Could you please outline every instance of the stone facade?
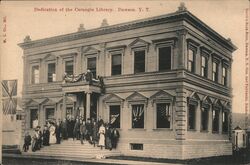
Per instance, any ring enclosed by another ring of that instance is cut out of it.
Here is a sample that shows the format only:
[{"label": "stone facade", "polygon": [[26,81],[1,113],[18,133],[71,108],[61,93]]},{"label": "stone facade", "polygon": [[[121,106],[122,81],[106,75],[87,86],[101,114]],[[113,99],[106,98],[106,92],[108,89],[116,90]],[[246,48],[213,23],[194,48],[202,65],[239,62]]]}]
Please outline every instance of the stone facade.
[{"label": "stone facade", "polygon": [[[111,122],[114,106],[118,107],[120,128],[120,137],[118,148],[124,155],[152,157],[159,158],[184,159],[224,155],[230,155],[232,151],[230,140],[230,120],[232,96],[231,91],[231,77],[232,53],[236,48],[230,41],[221,36],[184,8],[180,7],[177,12],[155,17],[116,25],[112,25],[90,30],[82,30],[75,33],[33,41],[28,37],[19,45],[24,51],[24,64],[23,107],[26,112],[26,130],[31,129],[32,111],[36,111],[38,115],[38,125],[45,125],[45,120],[52,116],[55,120],[65,118],[67,114],[75,115],[80,114],[86,118],[93,117],[97,119],[101,118],[106,122]],[[84,80],[72,83],[65,83],[62,76],[66,70],[67,61],[73,61],[73,73],[76,75],[87,72],[89,59],[94,57],[96,61],[95,74],[103,78],[105,91],[102,90],[99,81],[91,83]],[[114,65],[113,56],[120,55],[119,73],[113,76],[112,69]],[[55,64],[54,81],[48,83],[48,66],[51,62]],[[143,52],[141,60],[144,66],[136,62],[137,52]],[[137,73],[135,68],[140,65],[143,71]],[[143,120],[142,125],[135,126],[139,120]],[[161,124],[158,120],[164,120],[168,125]],[[162,50],[169,58],[160,55]],[[164,111],[158,112],[161,106],[165,107]],[[38,66],[34,71],[34,66]],[[38,79],[35,83],[33,79]],[[164,118],[159,118],[163,114]]]}]

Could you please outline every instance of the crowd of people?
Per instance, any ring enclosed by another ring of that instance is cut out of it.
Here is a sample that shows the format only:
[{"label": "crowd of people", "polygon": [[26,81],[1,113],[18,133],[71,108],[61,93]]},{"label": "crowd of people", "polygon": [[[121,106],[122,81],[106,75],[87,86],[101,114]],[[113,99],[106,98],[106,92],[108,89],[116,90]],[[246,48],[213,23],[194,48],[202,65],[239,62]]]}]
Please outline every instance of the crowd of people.
[{"label": "crowd of people", "polygon": [[62,140],[67,140],[71,138],[74,140],[80,140],[81,144],[88,143],[96,147],[100,147],[100,149],[107,149],[111,150],[116,147],[120,136],[118,130],[114,127],[112,127],[110,123],[106,123],[101,119],[98,121],[89,118],[85,120],[81,117],[76,117],[76,119],[71,117],[67,117],[62,121],[59,119],[56,123],[55,120],[46,121],[42,131],[40,125],[35,128],[32,138],[27,131],[24,138],[23,152],[27,152],[29,150],[29,146],[31,146],[32,151],[40,150],[44,146],[48,146],[52,144],[60,144]]}]

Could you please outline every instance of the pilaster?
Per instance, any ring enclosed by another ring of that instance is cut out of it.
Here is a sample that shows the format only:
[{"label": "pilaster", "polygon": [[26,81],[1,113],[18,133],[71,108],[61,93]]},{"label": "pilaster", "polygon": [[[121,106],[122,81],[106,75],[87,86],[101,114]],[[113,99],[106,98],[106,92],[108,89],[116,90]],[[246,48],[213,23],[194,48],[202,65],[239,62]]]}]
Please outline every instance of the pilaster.
[{"label": "pilaster", "polygon": [[175,131],[176,129],[176,140],[184,140],[186,139],[187,127],[187,90],[182,87],[180,87],[176,89],[176,95],[177,93],[176,100],[176,119],[175,117],[176,126]]}]

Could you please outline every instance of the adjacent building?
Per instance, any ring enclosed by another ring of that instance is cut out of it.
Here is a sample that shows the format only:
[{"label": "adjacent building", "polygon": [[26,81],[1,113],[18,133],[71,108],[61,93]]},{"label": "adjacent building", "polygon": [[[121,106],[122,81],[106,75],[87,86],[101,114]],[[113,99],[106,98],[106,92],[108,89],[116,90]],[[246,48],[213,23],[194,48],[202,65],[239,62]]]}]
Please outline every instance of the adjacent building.
[{"label": "adjacent building", "polygon": [[[23,108],[26,112],[25,121],[25,130],[31,130],[36,124],[43,125],[47,119],[62,119],[68,116],[80,115],[89,118],[103,119],[119,129],[120,137],[118,148],[124,155],[178,159],[184,159],[223,155],[230,155],[232,151],[232,145],[230,141],[230,136],[232,92],[231,83],[232,61],[232,54],[236,49],[231,40],[224,38],[187,10],[183,3],[176,12],[164,15],[109,26],[105,19],[100,28],[85,30],[81,24],[77,32],[34,41],[28,36],[19,45],[23,50],[24,75],[23,94]],[[87,79],[87,69],[94,75],[91,80]]]}]

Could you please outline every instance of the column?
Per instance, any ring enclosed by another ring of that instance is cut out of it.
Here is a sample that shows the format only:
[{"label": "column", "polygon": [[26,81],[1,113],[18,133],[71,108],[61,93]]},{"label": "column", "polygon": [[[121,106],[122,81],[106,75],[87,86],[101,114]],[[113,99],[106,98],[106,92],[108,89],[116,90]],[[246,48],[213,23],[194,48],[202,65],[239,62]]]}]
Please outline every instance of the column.
[{"label": "column", "polygon": [[212,105],[210,105],[208,115],[208,132],[211,133],[212,133],[212,123],[213,119],[212,110]]},{"label": "column", "polygon": [[86,119],[90,118],[90,102],[91,100],[90,101],[91,97],[90,99],[91,95],[91,92],[86,92]]},{"label": "column", "polygon": [[66,103],[67,95],[65,92],[63,95],[63,101],[62,114],[62,118],[61,116],[62,119],[66,117]]},{"label": "column", "polygon": [[201,103],[202,102],[198,101],[197,109],[196,110],[196,115],[195,113],[196,117],[196,123],[195,127],[196,131],[200,131],[201,129]]}]

